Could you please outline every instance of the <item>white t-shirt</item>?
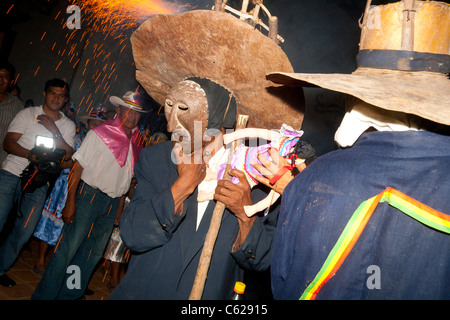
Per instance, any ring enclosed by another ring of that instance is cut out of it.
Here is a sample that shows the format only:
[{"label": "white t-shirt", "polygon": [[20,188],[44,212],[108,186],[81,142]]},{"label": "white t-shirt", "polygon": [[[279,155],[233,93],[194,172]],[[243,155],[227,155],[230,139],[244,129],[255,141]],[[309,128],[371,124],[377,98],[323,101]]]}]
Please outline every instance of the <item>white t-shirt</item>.
[{"label": "white t-shirt", "polygon": [[[46,128],[38,122],[37,117],[39,115],[45,114],[42,106],[38,106],[34,107],[29,107],[22,110],[14,117],[8,128],[8,132],[20,133],[22,135],[17,142],[21,146],[30,150],[35,146],[35,140],[37,135],[53,138],[53,134]],[[76,131],[75,124],[60,111],[61,118],[55,122],[56,125],[61,133],[63,138],[67,144],[73,148]],[[15,175],[19,176],[29,163],[28,159],[11,154],[9,154],[3,163],[2,168]]]},{"label": "white t-shirt", "polygon": [[87,134],[80,147],[74,154],[72,158],[78,161],[83,168],[81,179],[93,188],[98,188],[109,196],[113,198],[119,197],[128,192],[132,177],[132,148],[130,143],[126,163],[121,168],[112,152],[95,132],[91,130]]}]

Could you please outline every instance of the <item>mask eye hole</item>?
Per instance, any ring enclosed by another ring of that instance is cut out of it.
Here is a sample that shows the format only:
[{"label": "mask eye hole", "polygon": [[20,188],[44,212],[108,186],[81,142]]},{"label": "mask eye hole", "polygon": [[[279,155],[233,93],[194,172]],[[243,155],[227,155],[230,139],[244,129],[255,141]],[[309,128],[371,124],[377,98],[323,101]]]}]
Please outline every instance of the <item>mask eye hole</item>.
[{"label": "mask eye hole", "polygon": [[167,99],[166,98],[165,105],[168,107],[172,107],[173,106],[173,102],[171,100]]},{"label": "mask eye hole", "polygon": [[189,108],[185,105],[179,105],[178,108],[183,111],[187,111]]}]

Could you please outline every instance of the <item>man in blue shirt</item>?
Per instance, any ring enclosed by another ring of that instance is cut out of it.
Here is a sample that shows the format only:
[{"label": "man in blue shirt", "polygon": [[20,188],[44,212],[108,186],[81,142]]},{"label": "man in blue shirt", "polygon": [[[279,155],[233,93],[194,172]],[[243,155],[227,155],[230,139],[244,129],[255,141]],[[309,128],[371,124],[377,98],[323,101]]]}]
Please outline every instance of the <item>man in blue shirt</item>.
[{"label": "man in blue shirt", "polygon": [[[271,74],[267,77],[272,81],[301,85],[310,84],[349,94],[346,113],[334,137],[340,148],[318,158],[288,184],[283,193],[282,205],[273,246],[273,256],[271,268],[273,294],[276,299],[450,299],[450,235],[450,81],[446,75],[450,71],[449,52],[400,50],[388,46],[389,50],[380,49],[360,50],[357,70],[351,74]],[[450,7],[447,3],[420,3],[421,10],[406,12],[401,2],[392,7],[400,14],[426,14],[428,6],[438,6],[449,15]],[[418,40],[430,38],[419,33],[429,28],[440,31],[433,34],[450,33],[445,25],[433,25],[416,28],[415,46],[429,48]],[[376,35],[376,30],[364,26],[366,39]],[[371,8],[373,14],[383,14],[383,9]],[[383,24],[381,30],[390,30]]]}]

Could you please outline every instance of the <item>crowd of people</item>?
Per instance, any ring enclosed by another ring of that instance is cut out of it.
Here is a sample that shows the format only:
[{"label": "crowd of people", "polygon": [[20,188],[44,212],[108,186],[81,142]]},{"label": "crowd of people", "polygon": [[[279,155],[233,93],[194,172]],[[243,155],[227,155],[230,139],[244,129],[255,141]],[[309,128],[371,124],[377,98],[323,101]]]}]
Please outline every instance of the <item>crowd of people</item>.
[{"label": "crowd of people", "polygon": [[[109,101],[115,108],[115,116],[108,118],[106,109],[97,108],[81,120],[86,130],[80,131],[69,116],[70,85],[59,78],[45,82],[43,105],[27,107],[10,93],[14,70],[8,63],[0,63],[0,114],[3,164],[0,173],[0,230],[11,213],[14,217],[13,228],[0,246],[0,286],[15,286],[7,273],[32,235],[40,240],[40,253],[33,271],[42,277],[30,299],[36,300],[81,300],[88,290],[88,282],[101,258],[109,259],[114,276],[110,284],[110,300],[182,300],[192,298],[223,300],[231,296],[236,283],[245,282],[245,295],[251,299],[450,299],[450,199],[450,91],[448,55],[431,56],[443,61],[423,68],[414,64],[417,57],[410,50],[413,71],[393,68],[390,61],[373,59],[374,52],[361,52],[358,67],[351,75],[272,72],[263,76],[280,85],[303,87],[307,84],[346,93],[346,113],[334,137],[339,149],[317,157],[312,146],[301,140],[302,133],[284,125],[279,133],[297,138],[284,154],[275,145],[236,152],[225,140],[238,124],[239,100],[250,93],[242,86],[240,74],[229,75],[228,69],[206,78],[211,71],[204,57],[195,55],[199,76],[158,50],[155,26],[167,27],[156,20],[151,28],[146,25],[133,35],[133,44],[147,48],[144,54],[164,60],[164,68],[143,62],[137,53],[135,57],[141,79],[155,95],[162,95],[170,140],[145,144],[139,132],[139,120],[146,110],[139,93],[127,91],[121,97],[112,96]],[[191,29],[168,28],[181,38],[169,37],[158,44],[172,49],[176,42],[194,40],[183,34]],[[53,158],[44,157],[38,137],[50,138]],[[197,23],[213,12],[184,15],[183,23]],[[251,214],[248,209],[275,195],[277,200]],[[177,55],[194,58],[191,45],[177,47]],[[242,58],[240,39],[226,39],[228,49],[238,42],[236,57]],[[207,29],[202,37],[203,46],[211,33],[222,31]],[[178,17],[162,16],[170,27]],[[249,107],[249,113],[258,116],[259,105]],[[55,249],[45,266],[47,250],[52,245]],[[214,34],[211,46],[216,45],[220,34]],[[204,189],[211,192],[211,198],[202,198]],[[208,252],[213,231],[213,250]],[[74,282],[72,271],[81,277]],[[242,32],[254,32],[245,26]],[[150,38],[153,46],[144,46]]]},{"label": "crowd of people", "polygon": [[[0,229],[6,229],[7,219],[14,220],[9,230],[4,230],[4,238],[1,244],[1,257],[0,286],[13,287],[17,283],[6,274],[16,261],[21,251],[33,237],[39,241],[38,257],[32,271],[42,279],[32,299],[79,299],[89,292],[87,284],[96,265],[103,256],[114,265],[110,288],[114,288],[120,280],[119,270],[128,259],[124,252],[113,254],[105,251],[114,227],[118,234],[118,222],[125,204],[132,192],[135,184],[131,183],[134,165],[145,142],[139,131],[138,124],[141,114],[146,112],[140,99],[140,95],[130,91],[123,98],[111,97],[112,109],[99,106],[86,115],[76,117],[76,111],[70,101],[70,85],[59,78],[48,79],[43,89],[44,104],[37,106],[27,106],[11,92],[15,70],[11,64],[4,62],[0,65],[1,103],[2,170],[0,174],[1,196]],[[62,285],[68,266],[77,264],[82,273],[82,289],[65,291],[66,287]],[[41,145],[41,139],[50,138],[51,145]],[[48,262],[49,247],[57,249],[53,251]],[[107,250],[116,250],[115,245]]]}]

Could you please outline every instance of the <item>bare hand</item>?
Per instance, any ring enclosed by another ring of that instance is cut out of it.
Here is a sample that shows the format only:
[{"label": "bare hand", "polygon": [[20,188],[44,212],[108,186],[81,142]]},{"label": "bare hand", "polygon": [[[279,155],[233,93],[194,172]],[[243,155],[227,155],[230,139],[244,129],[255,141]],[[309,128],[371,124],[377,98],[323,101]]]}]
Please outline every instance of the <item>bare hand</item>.
[{"label": "bare hand", "polygon": [[[290,182],[294,177],[289,169],[280,177],[276,183],[272,184],[271,185],[270,181],[275,175],[280,173],[280,171],[286,166],[290,166],[289,162],[279,154],[278,150],[272,148],[268,150],[272,160],[272,161],[265,156],[261,154],[257,155],[258,159],[262,164],[252,163],[252,166],[261,173],[262,177],[258,175],[252,175],[253,178],[259,182],[271,188],[279,194],[283,194],[284,189]],[[296,165],[300,172],[307,166],[303,163]]]},{"label": "bare hand", "polygon": [[183,183],[185,187],[193,192],[196,187],[202,182],[206,175],[206,164],[203,160],[202,155],[204,150],[199,150],[187,155],[183,153],[181,148],[174,147],[174,154],[176,155],[178,178],[179,181]]},{"label": "bare hand", "polygon": [[251,189],[244,173],[236,169],[229,170],[230,175],[238,178],[239,182],[235,185],[232,181],[226,180],[219,180],[214,195],[214,199],[221,202],[237,217],[239,226],[239,232],[235,242],[231,251],[235,252],[244,242],[255,220],[256,216],[248,217],[245,212],[244,206],[249,206],[253,204],[251,197]]},{"label": "bare hand", "polygon": [[37,157],[36,154],[30,152],[27,158],[31,163],[38,163]]},{"label": "bare hand", "polygon": [[229,170],[230,175],[238,178],[239,182],[236,184],[231,181],[227,180],[219,180],[217,186],[215,190],[214,199],[221,202],[226,205],[227,209],[234,213],[236,217],[246,224],[253,218],[250,218],[246,215],[244,210],[244,206],[249,206],[253,204],[251,197],[251,189],[249,184],[246,178],[244,173],[236,169]]},{"label": "bare hand", "polygon": [[72,223],[72,222],[75,217],[76,210],[75,205],[75,203],[71,201],[66,201],[65,207],[63,208],[62,212],[61,212],[64,223],[68,224],[68,225]]},{"label": "bare hand", "polygon": [[44,114],[40,114],[42,115],[38,115],[37,118],[38,122],[41,124],[50,131],[53,135],[57,135],[59,132],[59,130],[55,123],[53,119],[52,119],[48,116]]}]

